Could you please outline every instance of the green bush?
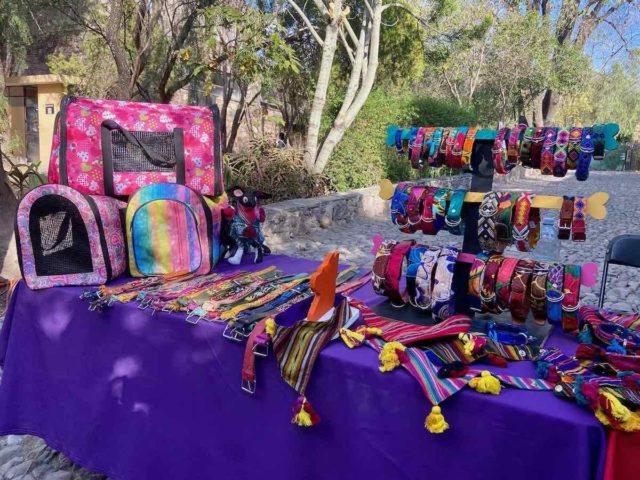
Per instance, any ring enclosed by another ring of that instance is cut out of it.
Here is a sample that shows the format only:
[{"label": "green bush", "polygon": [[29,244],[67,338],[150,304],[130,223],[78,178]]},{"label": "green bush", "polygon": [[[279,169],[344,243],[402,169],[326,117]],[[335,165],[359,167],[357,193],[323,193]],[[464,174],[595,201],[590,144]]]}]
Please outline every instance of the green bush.
[{"label": "green bush", "polygon": [[[398,157],[394,149],[386,146],[386,130],[389,125],[426,125],[453,126],[475,124],[476,120],[474,113],[459,107],[454,103],[420,95],[393,90],[377,89],[372,92],[354,123],[334,151],[325,171],[333,189],[340,191],[369,186],[376,184],[383,178],[388,178],[393,181],[404,180],[417,177],[418,172],[411,169],[406,156]],[[439,170],[431,171],[427,170],[418,175],[423,177],[429,174],[447,174]]]}]

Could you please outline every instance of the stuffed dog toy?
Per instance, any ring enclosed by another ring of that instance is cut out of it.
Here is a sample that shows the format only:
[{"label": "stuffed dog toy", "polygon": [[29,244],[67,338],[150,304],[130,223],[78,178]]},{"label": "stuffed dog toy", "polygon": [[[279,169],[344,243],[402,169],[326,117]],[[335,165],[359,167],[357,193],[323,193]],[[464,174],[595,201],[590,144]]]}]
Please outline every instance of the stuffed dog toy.
[{"label": "stuffed dog toy", "polygon": [[228,254],[228,262],[234,265],[239,265],[244,253],[255,249],[254,263],[261,263],[264,255],[268,255],[272,252],[265,244],[265,239],[260,226],[265,220],[265,211],[259,204],[259,199],[271,198],[268,194],[258,191],[252,191],[236,186],[226,191],[231,205],[223,210],[224,223],[222,231],[222,242]]}]

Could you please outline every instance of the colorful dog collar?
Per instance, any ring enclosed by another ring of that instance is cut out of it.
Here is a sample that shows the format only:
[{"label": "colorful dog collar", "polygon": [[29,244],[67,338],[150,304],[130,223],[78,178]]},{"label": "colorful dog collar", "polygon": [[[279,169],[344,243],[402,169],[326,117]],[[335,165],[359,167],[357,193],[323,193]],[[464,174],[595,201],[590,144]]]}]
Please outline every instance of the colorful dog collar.
[{"label": "colorful dog collar", "polygon": [[562,321],[562,309],[561,307],[564,296],[563,288],[564,284],[564,265],[555,263],[549,266],[549,271],[547,275],[546,285],[547,293],[546,292],[547,300],[547,318],[549,322],[554,325],[560,325]]},{"label": "colorful dog collar", "polygon": [[478,238],[480,246],[485,252],[503,252],[505,245],[497,241],[496,228],[496,217],[502,196],[502,192],[486,192],[479,209],[478,230]]},{"label": "colorful dog collar", "polygon": [[401,307],[407,302],[407,291],[400,293],[400,282],[402,271],[402,267],[409,250],[414,243],[414,240],[407,240],[398,242],[383,242],[380,246],[375,259],[372,271],[372,285],[374,290],[377,294],[387,296],[393,306]]},{"label": "colorful dog collar", "polygon": [[422,167],[421,162],[423,144],[425,138],[426,128],[420,127],[417,132],[413,144],[410,145],[409,153],[409,157],[411,164],[412,168],[416,169],[420,169]]},{"label": "colorful dog collar", "polygon": [[496,291],[496,283],[499,270],[504,258],[499,255],[492,255],[486,263],[481,279],[482,285],[481,291],[482,311],[496,314],[501,313],[502,310],[498,307]]},{"label": "colorful dog collar", "polygon": [[526,125],[520,124],[513,127],[510,132],[508,137],[507,154],[508,163],[511,167],[508,166],[507,169],[511,169],[517,164],[519,159],[520,145],[520,135],[522,131],[526,128]]},{"label": "colorful dog collar", "polygon": [[528,192],[521,193],[516,203],[512,229],[514,238],[516,242],[516,246],[519,251],[527,252],[536,247],[540,234],[540,220],[539,209],[532,208],[532,204],[535,194]]},{"label": "colorful dog collar", "polygon": [[508,130],[508,129],[504,127],[499,129],[495,139],[492,152],[493,154],[493,160],[495,171],[500,174],[505,174],[509,173],[507,148],[505,140]]},{"label": "colorful dog collar", "polygon": [[519,156],[521,162],[524,167],[531,167],[531,151],[535,129],[534,127],[528,127],[525,131],[520,147],[520,152]]},{"label": "colorful dog collar", "polygon": [[512,233],[512,222],[513,210],[515,202],[514,195],[510,192],[504,192],[501,196],[495,223],[496,233],[496,237],[498,241],[506,245],[511,243]]},{"label": "colorful dog collar", "polygon": [[540,168],[542,175],[553,175],[554,159],[554,149],[557,133],[557,128],[550,127],[545,130],[545,138],[543,144],[541,155]]},{"label": "colorful dog collar", "polygon": [[544,141],[545,137],[545,127],[536,127],[534,131],[532,143],[531,148],[530,160],[532,168],[539,169],[541,162],[541,155]]},{"label": "colorful dog collar", "polygon": [[573,241],[578,242],[582,242],[586,240],[586,213],[587,201],[585,197],[577,196],[574,201],[573,210],[573,217],[571,229],[571,236]]},{"label": "colorful dog collar", "polygon": [[482,299],[481,295],[482,291],[482,278],[486,263],[489,258],[489,254],[485,252],[480,252],[475,257],[471,267],[468,283],[468,291],[469,305],[471,310],[480,312],[482,309]]},{"label": "colorful dog collar", "polygon": [[531,284],[531,309],[535,322],[541,325],[545,324],[547,320],[546,299],[546,285],[549,268],[548,264],[541,262],[536,262],[533,269]]},{"label": "colorful dog collar", "polygon": [[562,301],[562,327],[565,332],[577,332],[578,328],[577,312],[579,307],[580,279],[581,271],[581,265],[566,265],[564,269],[564,283],[563,287],[564,293],[564,297]]},{"label": "colorful dog collar", "polygon": [[456,189],[451,195],[447,212],[445,219],[445,224],[448,231],[455,235],[461,235],[464,231],[464,223],[463,225],[461,214],[464,203],[464,199],[468,190],[464,189]]},{"label": "colorful dog collar", "polygon": [[574,127],[570,129],[569,138],[569,142],[567,150],[567,168],[572,170],[576,169],[578,164],[580,153],[582,134],[583,130],[578,127]]},{"label": "colorful dog collar", "polygon": [[534,262],[530,260],[519,260],[513,277],[511,281],[511,289],[509,306],[511,311],[512,321],[517,324],[524,324],[530,309],[530,303],[529,296],[531,276],[533,272]]},{"label": "colorful dog collar", "polygon": [[553,175],[556,177],[562,177],[566,176],[567,168],[567,150],[569,139],[569,131],[566,129],[559,129],[556,141],[556,146],[553,161]]},{"label": "colorful dog collar", "polygon": [[444,128],[436,128],[432,136],[427,162],[431,166],[438,166],[437,159],[444,132]]},{"label": "colorful dog collar", "polygon": [[461,127],[457,129],[457,130],[450,160],[449,167],[459,169],[463,168],[464,165],[462,159],[462,155],[467,133],[469,129],[466,127]]},{"label": "colorful dog collar", "polygon": [[496,291],[498,306],[501,310],[509,309],[511,282],[519,259],[507,257],[502,262],[497,276],[496,285]]},{"label": "colorful dog collar", "polygon": [[456,247],[443,247],[441,254],[437,261],[435,274],[436,280],[433,288],[432,313],[435,318],[441,320],[448,318],[453,312],[450,304],[450,300],[452,295],[452,286],[455,264],[459,251]]},{"label": "colorful dog collar", "polygon": [[409,301],[412,306],[421,309],[428,309],[431,307],[432,295],[432,286],[434,278],[433,274],[436,263],[440,255],[441,249],[437,247],[429,247],[422,245],[414,245],[409,252],[409,265],[406,272]]},{"label": "colorful dog collar", "polygon": [[570,238],[574,207],[574,197],[564,196],[562,205],[560,211],[558,227],[558,238],[563,240],[567,240]]},{"label": "colorful dog collar", "polygon": [[467,132],[464,143],[462,154],[462,164],[464,168],[468,167],[471,163],[471,158],[476,135],[478,129],[474,127],[470,127]]},{"label": "colorful dog collar", "polygon": [[594,153],[594,146],[592,138],[592,129],[587,127],[583,129],[579,157],[576,169],[576,179],[579,181],[587,181],[589,174],[589,169]]}]

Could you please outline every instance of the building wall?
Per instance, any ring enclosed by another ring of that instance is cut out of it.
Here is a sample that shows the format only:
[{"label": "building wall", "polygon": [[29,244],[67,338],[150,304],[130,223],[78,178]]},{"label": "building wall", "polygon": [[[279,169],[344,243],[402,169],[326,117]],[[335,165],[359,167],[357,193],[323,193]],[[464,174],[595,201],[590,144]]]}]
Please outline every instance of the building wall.
[{"label": "building wall", "polygon": [[[49,84],[45,85],[38,85],[38,107],[39,129],[39,148],[41,165],[40,166],[40,171],[47,172],[49,163],[56,113],[58,113],[61,101],[64,94],[64,88],[62,84]],[[53,113],[47,113],[46,108],[47,105],[54,105]]]}]

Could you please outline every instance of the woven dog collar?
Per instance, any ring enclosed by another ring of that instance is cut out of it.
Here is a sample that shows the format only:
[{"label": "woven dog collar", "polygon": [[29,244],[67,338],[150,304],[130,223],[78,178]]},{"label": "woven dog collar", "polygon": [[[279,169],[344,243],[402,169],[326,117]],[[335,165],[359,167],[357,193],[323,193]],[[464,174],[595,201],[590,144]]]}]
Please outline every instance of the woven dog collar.
[{"label": "woven dog collar", "polygon": [[576,179],[579,181],[587,181],[589,174],[589,169],[594,153],[594,146],[592,136],[592,129],[587,127],[583,129],[578,163],[576,169]]},{"label": "woven dog collar", "polygon": [[500,201],[498,208],[498,213],[496,217],[496,236],[497,240],[505,244],[505,245],[511,243],[512,237],[512,218],[515,201],[514,196],[511,192],[503,192]]},{"label": "woven dog collar", "polygon": [[428,154],[427,163],[431,166],[437,166],[437,158],[439,151],[440,145],[442,141],[444,130],[443,128],[436,128],[433,133],[430,143],[430,146]]},{"label": "woven dog collar", "polygon": [[559,129],[557,134],[556,145],[553,161],[553,175],[556,177],[565,177],[567,170],[567,151],[569,139],[569,131],[566,129]]},{"label": "woven dog collar", "polygon": [[396,151],[398,155],[400,155],[404,153],[404,147],[402,137],[403,131],[400,127],[396,130],[395,137],[395,141]]},{"label": "woven dog collar", "polygon": [[462,155],[467,133],[469,129],[466,127],[459,127],[457,130],[455,139],[451,155],[450,162],[448,166],[452,168],[459,169],[463,168]]},{"label": "woven dog collar", "polygon": [[484,252],[479,252],[475,257],[471,267],[468,283],[468,297],[471,310],[480,312],[482,309],[482,300],[481,296],[482,290],[482,278],[486,263],[489,258],[489,254]]},{"label": "woven dog collar", "polygon": [[413,232],[420,228],[421,221],[422,199],[426,188],[418,185],[412,185],[409,191],[408,198],[405,205],[405,211],[407,222],[410,224],[406,227]]},{"label": "woven dog collar", "polygon": [[546,292],[547,300],[546,304],[547,308],[547,318],[549,322],[554,325],[560,325],[562,321],[562,310],[561,306],[564,298],[563,288],[564,284],[564,271],[565,267],[562,264],[556,263],[549,266],[549,271],[547,277],[546,284],[547,294]]},{"label": "woven dog collar", "polygon": [[408,200],[411,189],[411,184],[402,182],[397,185],[391,200],[390,210],[391,220],[402,232],[411,233],[411,228],[406,213],[406,204]]},{"label": "woven dog collar", "polygon": [[414,141],[410,146],[409,153],[409,157],[412,168],[417,169],[421,169],[421,162],[422,150],[425,137],[426,127],[420,127],[417,132]]},{"label": "woven dog collar", "polygon": [[535,194],[529,192],[525,192],[520,194],[515,206],[512,230],[514,238],[516,242],[516,246],[519,251],[527,252],[536,247],[540,234],[540,217],[539,210],[531,207]]},{"label": "woven dog collar", "polygon": [[441,251],[440,247],[430,247],[423,245],[417,245],[412,247],[409,253],[409,264],[406,275],[407,281],[407,288],[409,295],[409,301],[413,307],[423,309],[429,309],[431,305],[432,295],[433,271]]},{"label": "woven dog collar", "polygon": [[573,218],[574,202],[574,197],[564,196],[560,212],[558,227],[558,238],[563,240],[567,240],[570,238],[572,222]]},{"label": "woven dog collar", "polygon": [[531,151],[535,129],[534,127],[528,127],[525,131],[520,147],[520,151],[519,155],[522,165],[526,167],[531,167]]},{"label": "woven dog collar", "polygon": [[501,310],[509,309],[511,282],[518,263],[518,259],[509,257],[505,257],[501,264],[496,281],[496,291],[498,306]]},{"label": "woven dog collar", "polygon": [[407,291],[400,293],[400,281],[402,274],[402,267],[408,252],[415,242],[414,240],[406,240],[398,242],[384,242],[380,247],[374,263],[372,278],[372,284],[375,292],[381,295],[388,297],[392,305],[398,307],[404,306],[407,300]]},{"label": "woven dog collar", "polygon": [[530,159],[531,167],[536,169],[540,168],[541,160],[541,155],[544,141],[545,137],[545,127],[536,127],[534,131],[531,149]]},{"label": "woven dog collar", "polygon": [[442,138],[439,147],[438,152],[434,166],[441,166],[446,164],[447,145],[452,127],[444,127],[442,134]]},{"label": "woven dog collar", "polygon": [[496,218],[502,194],[499,192],[486,192],[479,209],[478,230],[478,240],[481,248],[487,252],[503,252],[505,245],[497,241],[496,230]]},{"label": "woven dog collar", "polygon": [[567,150],[567,168],[573,170],[577,168],[578,163],[580,154],[582,134],[582,129],[578,127],[572,127],[569,134],[569,142]]},{"label": "woven dog collar", "polygon": [[493,155],[493,160],[495,171],[500,174],[505,174],[509,173],[508,164],[508,159],[505,139],[508,131],[508,129],[504,127],[499,129],[495,139],[492,151]]},{"label": "woven dog collar", "polygon": [[447,137],[445,145],[445,164],[450,167],[452,167],[454,161],[453,158],[453,154],[454,146],[456,141],[458,129],[456,128],[451,128]]},{"label": "woven dog collar", "polygon": [[507,156],[509,164],[514,166],[517,165],[519,159],[520,145],[520,135],[527,125],[520,124],[513,127],[509,133],[507,149]]},{"label": "woven dog collar", "polygon": [[534,262],[530,260],[519,260],[514,273],[511,283],[511,289],[509,306],[510,308],[513,322],[519,324],[524,324],[530,309],[530,287],[531,277],[533,272]]},{"label": "woven dog collar", "polygon": [[426,127],[425,129],[424,140],[420,162],[421,168],[426,166],[428,162],[429,153],[431,148],[433,136],[435,132],[436,128],[434,127]]},{"label": "woven dog collar", "polygon": [[573,264],[571,265],[566,265],[564,271],[564,283],[563,288],[564,298],[562,302],[562,327],[565,332],[576,332],[578,329],[578,324],[577,313],[579,306],[580,283],[581,267],[579,264]]},{"label": "woven dog collar", "polygon": [[439,230],[436,223],[434,213],[434,206],[435,198],[434,198],[437,188],[433,187],[427,187],[424,192],[422,198],[422,210],[420,228],[424,234],[431,235],[436,235]]},{"label": "woven dog collar", "polygon": [[452,294],[452,288],[454,269],[459,250],[454,247],[443,247],[439,258],[436,264],[435,277],[435,281],[432,294],[432,313],[435,318],[441,320],[448,318],[453,313],[451,308],[450,301]]},{"label": "woven dog collar", "polygon": [[586,240],[586,213],[587,201],[585,197],[580,196],[576,196],[573,205],[573,217],[571,229],[571,237],[574,242],[582,242]]},{"label": "woven dog collar", "polygon": [[541,325],[545,324],[547,320],[546,297],[546,286],[549,269],[549,264],[542,262],[536,262],[533,269],[531,284],[531,308],[535,322]]},{"label": "woven dog collar", "polygon": [[434,220],[435,226],[438,232],[445,226],[445,218],[447,210],[447,201],[451,194],[451,190],[447,188],[438,188],[434,194],[433,211]]},{"label": "woven dog collar", "polygon": [[446,229],[451,233],[455,235],[461,235],[464,231],[464,225],[462,222],[461,214],[467,190],[463,189],[456,189],[451,195],[445,221]]},{"label": "woven dog collar", "polygon": [[557,129],[553,127],[550,127],[545,130],[545,138],[543,144],[541,155],[540,166],[541,173],[544,175],[553,175],[554,159],[554,150],[557,134]]},{"label": "woven dog collar", "polygon": [[501,255],[492,255],[486,263],[482,276],[481,301],[482,299],[482,310],[486,312],[496,314],[501,313],[502,310],[498,307],[496,289],[497,276],[501,265],[504,259]]},{"label": "woven dog collar", "polygon": [[476,135],[478,129],[474,127],[470,127],[467,132],[464,143],[463,148],[462,155],[462,159],[461,157],[463,167],[468,167],[471,163],[471,158]]}]

